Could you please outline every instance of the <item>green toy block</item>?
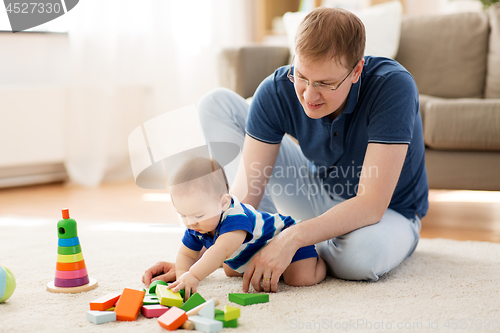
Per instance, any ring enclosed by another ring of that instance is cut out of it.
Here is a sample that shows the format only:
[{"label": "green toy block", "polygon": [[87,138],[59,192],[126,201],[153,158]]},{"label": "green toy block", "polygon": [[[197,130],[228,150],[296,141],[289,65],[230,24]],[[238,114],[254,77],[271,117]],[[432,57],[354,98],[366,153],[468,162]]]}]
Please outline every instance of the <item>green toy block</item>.
[{"label": "green toy block", "polygon": [[224,311],[221,310],[216,308],[215,311],[215,315],[221,314],[224,315]]},{"label": "green toy block", "polygon": [[238,308],[233,307],[229,306],[226,305],[224,308],[224,320],[227,321],[231,321],[240,317],[240,309]]},{"label": "green toy block", "polygon": [[77,231],[77,224],[75,220],[70,218],[69,217],[69,212],[68,214],[68,218],[64,218],[58,221],[57,227],[58,233],[58,238],[65,239],[73,238],[78,236]]},{"label": "green toy block", "polygon": [[226,328],[234,328],[238,327],[238,319],[232,319],[234,320],[226,321],[224,318],[224,313],[220,314],[216,314],[215,316],[215,320],[221,321],[223,323],[223,327]]},{"label": "green toy block", "polygon": [[175,293],[164,285],[158,284],[156,288],[156,295],[160,302],[160,304],[165,306],[170,307],[174,306],[179,308],[183,305],[183,300],[179,292]]},{"label": "green toy block", "polygon": [[145,295],[143,302],[143,305],[153,305],[160,304],[160,302],[156,295],[157,294],[148,294],[150,295]]},{"label": "green toy block", "polygon": [[148,288],[148,290],[146,290],[147,294],[155,294],[156,292],[156,286],[159,285],[163,285],[167,286],[168,284],[164,281],[160,280],[156,280],[152,282],[151,282]]},{"label": "green toy block", "polygon": [[[185,297],[185,289],[181,289],[179,292],[181,295],[184,301],[186,300]],[[192,290],[191,293],[190,297],[193,295]]]},{"label": "green toy block", "polygon": [[58,246],[58,254],[64,255],[68,255],[77,254],[81,252],[82,252],[81,245],[79,244],[75,246],[64,247],[62,246]]},{"label": "green toy block", "polygon": [[245,306],[248,305],[260,303],[264,303],[269,302],[269,295],[267,294],[258,294],[236,293],[229,293],[228,297],[229,301]]},{"label": "green toy block", "polygon": [[194,293],[196,294],[192,294],[190,298],[182,305],[181,309],[187,312],[192,309],[199,305],[200,305],[206,302],[206,300],[198,293]]}]

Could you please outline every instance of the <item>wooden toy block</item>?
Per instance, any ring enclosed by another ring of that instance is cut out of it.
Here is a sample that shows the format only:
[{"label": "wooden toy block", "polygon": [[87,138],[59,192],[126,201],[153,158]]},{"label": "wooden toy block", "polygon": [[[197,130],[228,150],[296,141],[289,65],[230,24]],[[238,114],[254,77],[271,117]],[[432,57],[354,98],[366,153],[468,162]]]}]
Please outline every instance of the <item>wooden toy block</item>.
[{"label": "wooden toy block", "polygon": [[56,270],[55,275],[56,278],[63,279],[71,279],[80,278],[84,277],[88,275],[87,269],[85,268],[83,268],[83,269],[71,271],[62,271]]},{"label": "wooden toy block", "polygon": [[83,260],[80,261],[72,263],[65,263],[57,262],[56,265],[56,270],[63,271],[70,271],[79,270],[85,268],[86,268],[85,261]]},{"label": "wooden toy block", "polygon": [[151,282],[148,288],[147,293],[150,294],[155,294],[156,292],[156,286],[159,285],[163,285],[167,286],[168,284],[164,281],[160,280],[156,280],[156,281]]},{"label": "wooden toy block", "polygon": [[82,252],[81,252],[77,254],[68,255],[64,255],[58,254],[57,257],[57,262],[66,263],[71,263],[80,261],[84,259],[83,256]]},{"label": "wooden toy block", "polygon": [[199,293],[195,293],[182,305],[181,309],[182,309],[187,312],[188,311],[205,302],[205,300]]},{"label": "wooden toy block", "polygon": [[236,293],[229,293],[228,297],[229,301],[245,306],[248,305],[260,303],[264,303],[269,302],[269,295],[267,294],[258,294]]},{"label": "wooden toy block", "polygon": [[141,309],[141,311],[142,315],[148,318],[152,318],[159,317],[165,313],[168,309],[169,308],[159,304],[155,304],[157,305],[143,305]]},{"label": "wooden toy block", "polygon": [[55,277],[53,282],[56,287],[66,288],[69,287],[75,287],[82,286],[88,284],[89,284],[90,281],[88,275],[85,276],[81,278],[71,279],[62,279]]},{"label": "wooden toy block", "polygon": [[[198,315],[198,314],[203,308],[207,303],[207,302],[204,303],[198,306],[187,312],[188,317],[189,316],[193,316]],[[214,305],[217,306],[219,304],[219,300],[217,298],[213,298],[215,299],[211,299],[214,301]]]},{"label": "wooden toy block", "polygon": [[79,293],[89,291],[96,288],[98,285],[97,279],[90,277],[88,283],[86,284],[75,287],[59,287],[55,285],[55,281],[52,281],[47,284],[47,290],[54,293],[74,293],[72,294]]},{"label": "wooden toy block", "polygon": [[[185,289],[181,289],[179,292],[181,295],[184,301],[186,301],[185,293]],[[191,297],[193,295],[192,290],[190,296]]]},{"label": "wooden toy block", "polygon": [[188,317],[185,311],[177,307],[172,307],[161,316],[158,319],[158,323],[164,328],[168,330],[175,330],[178,328],[188,320]]},{"label": "wooden toy block", "polygon": [[143,302],[143,305],[153,305],[160,304],[160,303],[156,295],[157,294],[151,294],[149,295],[145,295]]},{"label": "wooden toy block", "polygon": [[179,292],[179,293],[181,296],[183,300],[184,303],[186,301],[185,294],[185,289],[181,289]]},{"label": "wooden toy block", "polygon": [[238,308],[233,307],[229,306],[226,305],[224,308],[224,320],[226,321],[230,321],[236,319],[240,317],[240,309]]},{"label": "wooden toy block", "polygon": [[77,224],[75,220],[69,217],[69,210],[67,209],[63,209],[62,211],[63,219],[59,220],[57,226],[58,235],[58,239],[69,239],[73,238],[78,237],[77,228]]},{"label": "wooden toy block", "polygon": [[222,331],[223,327],[223,323],[219,321],[199,316],[193,316],[189,318],[194,324],[195,325],[195,329],[201,331],[209,333]]},{"label": "wooden toy block", "polygon": [[183,300],[181,296],[178,292],[176,293],[169,289],[167,289],[167,286],[163,285],[157,285],[156,289],[156,293],[157,297],[160,302],[160,304],[165,306],[172,307],[174,306],[179,308],[182,306]]},{"label": "wooden toy block", "polygon": [[199,311],[198,315],[205,318],[214,319],[215,313],[215,304],[213,299],[207,301],[204,307]]},{"label": "wooden toy block", "polygon": [[188,320],[182,324],[180,328],[187,330],[194,330],[195,327],[193,322],[189,320]]},{"label": "wooden toy block", "polygon": [[215,311],[214,310],[216,316],[220,314],[223,315],[224,315],[224,311],[221,310],[216,308]]},{"label": "wooden toy block", "polygon": [[68,255],[75,254],[82,252],[80,243],[79,245],[66,247],[58,246],[58,254],[64,255]]},{"label": "wooden toy block", "polygon": [[103,311],[87,311],[87,319],[91,322],[95,324],[102,324],[104,323],[116,321],[116,314],[115,312]]},{"label": "wooden toy block", "polygon": [[110,293],[101,297],[90,302],[90,310],[104,311],[114,306],[120,297],[122,293],[120,292],[113,292],[115,293]]},{"label": "wooden toy block", "polygon": [[125,288],[117,303],[115,307],[115,311],[117,316],[117,321],[135,321],[139,312],[141,308],[145,292],[137,290]]},{"label": "wooden toy block", "polygon": [[229,321],[226,321],[224,318],[224,313],[220,314],[216,314],[214,319],[219,321],[223,323],[223,327],[226,328],[234,328],[238,327],[238,319],[234,319]]},{"label": "wooden toy block", "polygon": [[79,243],[79,239],[78,237],[75,237],[71,238],[62,239],[64,238],[58,238],[58,246],[65,247],[75,246],[81,244]]},{"label": "wooden toy block", "polygon": [[110,308],[105,310],[106,311],[113,311],[114,313],[115,307],[114,306]]}]

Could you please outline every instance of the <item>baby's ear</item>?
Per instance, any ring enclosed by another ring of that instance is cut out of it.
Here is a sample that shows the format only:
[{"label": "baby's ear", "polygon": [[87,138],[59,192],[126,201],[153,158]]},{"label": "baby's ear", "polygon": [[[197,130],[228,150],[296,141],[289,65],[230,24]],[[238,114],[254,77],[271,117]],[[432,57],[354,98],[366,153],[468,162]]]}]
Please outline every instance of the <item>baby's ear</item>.
[{"label": "baby's ear", "polygon": [[220,201],[222,208],[224,211],[228,209],[231,204],[231,196],[227,193],[226,193],[222,195]]}]

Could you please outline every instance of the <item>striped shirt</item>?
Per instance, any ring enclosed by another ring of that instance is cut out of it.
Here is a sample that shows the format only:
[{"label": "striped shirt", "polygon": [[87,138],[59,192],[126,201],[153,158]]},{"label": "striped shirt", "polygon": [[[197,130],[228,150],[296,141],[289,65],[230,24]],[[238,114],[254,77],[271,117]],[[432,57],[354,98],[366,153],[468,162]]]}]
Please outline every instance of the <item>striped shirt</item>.
[{"label": "striped shirt", "polygon": [[[208,249],[217,239],[222,234],[237,230],[243,230],[247,231],[247,236],[243,244],[224,262],[237,272],[244,273],[251,258],[271,240],[284,229],[296,223],[294,219],[288,216],[284,216],[279,214],[271,214],[264,212],[258,211],[250,205],[240,203],[236,197],[232,196],[231,205],[226,211],[222,213],[220,221],[215,231],[214,238],[207,234],[203,234],[190,229],[186,230],[182,240],[183,244],[190,249],[196,251],[200,251],[204,246]],[[309,246],[307,255],[303,255],[299,258],[294,257],[294,261],[311,257],[318,257],[313,245]]]}]

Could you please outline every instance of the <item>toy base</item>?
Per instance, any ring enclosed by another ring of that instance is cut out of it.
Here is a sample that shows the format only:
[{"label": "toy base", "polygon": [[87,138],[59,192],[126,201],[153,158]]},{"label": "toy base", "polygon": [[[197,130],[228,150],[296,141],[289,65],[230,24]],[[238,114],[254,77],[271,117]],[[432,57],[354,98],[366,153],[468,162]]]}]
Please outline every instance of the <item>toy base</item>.
[{"label": "toy base", "polygon": [[89,291],[97,287],[98,285],[98,281],[94,278],[89,277],[90,281],[88,284],[76,287],[67,287],[69,288],[58,287],[54,285],[54,281],[49,282],[47,285],[47,290],[54,293],[77,293]]}]

